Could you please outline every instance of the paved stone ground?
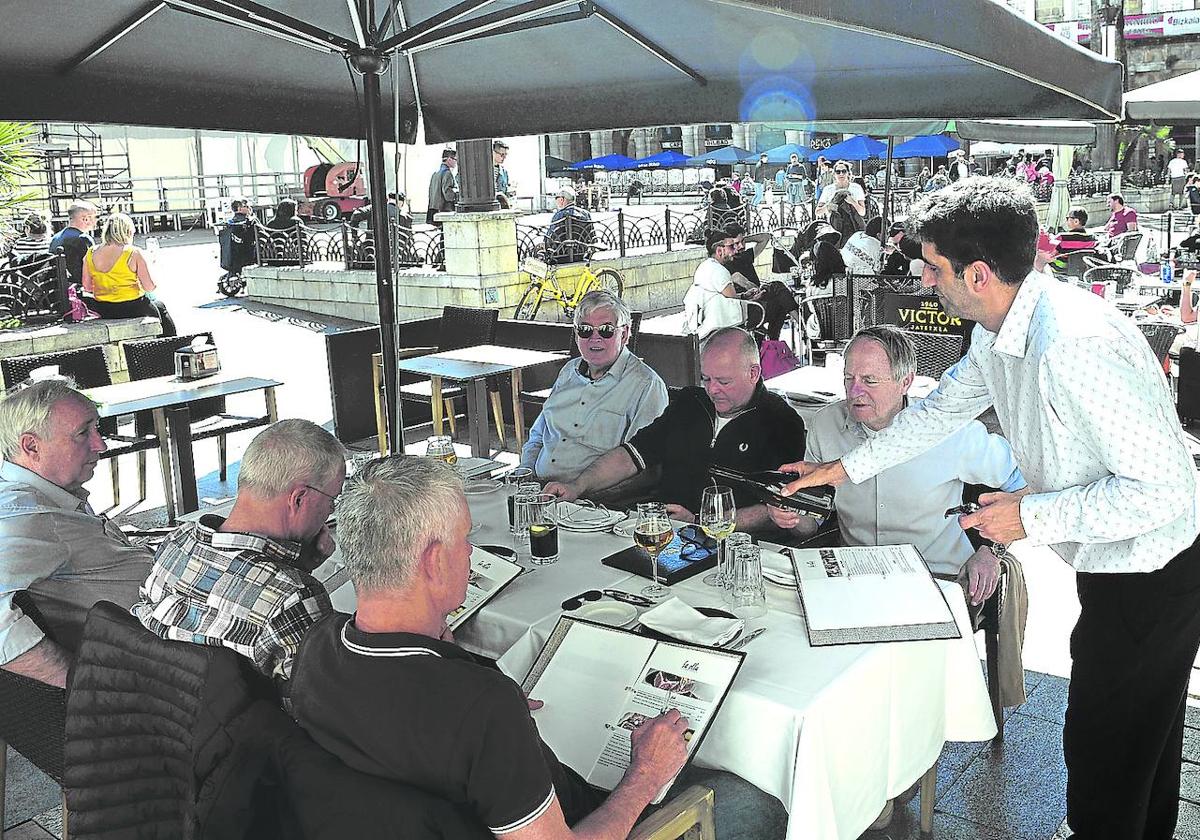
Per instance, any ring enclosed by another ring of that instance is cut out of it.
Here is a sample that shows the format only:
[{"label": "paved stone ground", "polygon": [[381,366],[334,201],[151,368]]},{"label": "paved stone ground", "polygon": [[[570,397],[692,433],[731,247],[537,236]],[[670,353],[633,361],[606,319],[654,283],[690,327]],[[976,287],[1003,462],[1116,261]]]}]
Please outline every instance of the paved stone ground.
[{"label": "paved stone ground", "polygon": [[[1070,664],[1067,637],[1078,613],[1070,568],[1044,551],[1013,547],[1024,563],[1031,596],[1025,650],[1028,703],[1007,713],[1004,742],[985,744],[948,744],[940,759],[935,822],[936,837],[981,840],[1046,840],[1069,835],[1059,829],[1065,813],[1065,775],[1061,754],[1061,729]],[[212,232],[195,232],[159,235],[162,246],[153,265],[163,298],[183,332],[215,330],[224,368],[249,375],[273,376],[287,384],[278,393],[280,415],[304,417],[332,428],[323,334],[352,324],[237,300],[228,301],[214,291],[218,269]],[[59,836],[59,790],[48,778],[10,749],[5,820],[6,840]],[[1200,708],[1189,711],[1178,838],[1200,840]],[[218,481],[215,442],[199,442],[196,453],[201,499],[211,504],[233,496],[238,462],[251,435],[235,435],[229,442],[230,481]],[[109,512],[142,526],[165,521],[155,465],[150,463],[149,498],[136,504],[136,479],[133,458],[122,462],[123,504]],[[918,838],[919,804],[915,801],[899,811],[888,831],[869,833],[868,840]],[[112,496],[105,467],[90,484],[97,510],[107,507]],[[255,397],[246,397],[246,411],[260,407]],[[1200,672],[1194,672],[1193,689],[1200,687]],[[238,410],[238,401],[230,400],[230,410]]]}]

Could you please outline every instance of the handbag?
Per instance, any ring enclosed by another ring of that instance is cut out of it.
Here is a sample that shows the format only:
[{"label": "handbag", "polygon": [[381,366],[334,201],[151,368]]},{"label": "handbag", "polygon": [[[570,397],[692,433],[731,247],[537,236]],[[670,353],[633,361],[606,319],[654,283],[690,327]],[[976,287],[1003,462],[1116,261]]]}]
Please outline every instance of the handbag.
[{"label": "handbag", "polygon": [[781,340],[764,339],[760,345],[760,359],[762,379],[766,380],[786,373],[801,367],[802,363],[791,348]]}]

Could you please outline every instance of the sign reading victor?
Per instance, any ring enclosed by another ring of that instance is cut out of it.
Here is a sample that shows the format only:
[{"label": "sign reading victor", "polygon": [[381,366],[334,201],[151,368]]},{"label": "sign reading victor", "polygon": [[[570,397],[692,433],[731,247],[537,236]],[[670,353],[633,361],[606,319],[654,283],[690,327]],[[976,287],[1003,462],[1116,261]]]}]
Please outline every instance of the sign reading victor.
[{"label": "sign reading victor", "polygon": [[975,324],[970,321],[965,321],[946,312],[936,297],[932,297],[894,293],[883,293],[879,314],[880,322],[896,325],[909,332],[940,334],[949,334],[967,336]]}]

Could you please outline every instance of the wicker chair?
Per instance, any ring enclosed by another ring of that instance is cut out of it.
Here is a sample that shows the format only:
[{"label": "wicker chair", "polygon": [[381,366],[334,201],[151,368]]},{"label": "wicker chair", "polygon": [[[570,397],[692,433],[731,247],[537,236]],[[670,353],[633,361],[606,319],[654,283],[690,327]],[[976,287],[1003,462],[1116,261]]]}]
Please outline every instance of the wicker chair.
[{"label": "wicker chair", "polygon": [[[63,780],[66,692],[62,689],[4,670],[0,668],[0,833],[3,829],[7,746],[12,747],[61,786]],[[25,591],[14,594],[13,603],[38,624],[43,625],[40,614]],[[66,804],[64,799],[63,840],[67,840]]]},{"label": "wicker chair", "polygon": [[[258,416],[243,416],[227,414],[224,396],[193,401],[189,405],[193,441],[215,437],[218,441],[220,481],[225,481],[227,476],[227,436],[233,433],[265,425],[271,422],[269,414]],[[176,350],[190,345],[195,338],[202,337],[215,346],[211,333],[194,334],[125,342],[123,349],[131,381],[141,380],[174,374],[174,355]],[[152,433],[154,428],[153,412],[145,411],[135,414],[135,432],[139,434]]]},{"label": "wicker chair", "polygon": [[1123,294],[1141,275],[1137,270],[1126,266],[1112,265],[1098,265],[1087,270],[1082,276],[1085,286],[1094,282],[1105,282],[1112,281],[1116,283],[1116,291],[1118,295]]},{"label": "wicker chair", "polygon": [[1166,366],[1170,349],[1175,339],[1184,329],[1173,324],[1159,323],[1138,323],[1138,327],[1147,340],[1160,365]]},{"label": "wicker chair", "polygon": [[[103,348],[98,345],[75,350],[15,357],[0,360],[0,368],[6,388],[11,388],[27,380],[34,369],[49,366],[57,366],[60,374],[71,377],[79,388],[93,388],[112,384]],[[153,429],[141,430],[135,427],[133,435],[121,435],[118,430],[118,417],[100,419],[99,430],[109,448],[99,457],[109,460],[114,506],[120,504],[119,456],[134,453],[138,456],[139,502],[147,497],[147,480],[146,451],[159,448],[159,440]],[[165,493],[169,496],[172,488],[170,466],[160,458],[160,468]]]},{"label": "wicker chair", "polygon": [[1137,268],[1136,254],[1145,233],[1138,231],[1118,235],[1111,241],[1110,246],[1115,264]]},{"label": "wicker chair", "polygon": [[[435,353],[479,345],[494,344],[499,313],[499,309],[486,309],[451,306],[445,306],[443,310],[439,334],[440,338]],[[432,400],[434,381],[430,380],[401,386],[398,390],[401,400],[430,404],[433,415],[434,433],[440,435],[442,431],[441,421],[444,414],[449,423],[452,434],[457,434],[456,421],[453,400],[465,394],[464,389],[459,385],[442,386],[439,378],[442,406],[432,406]],[[489,394],[493,413],[502,446],[504,445],[504,429],[502,408],[499,390],[489,379]],[[486,418],[471,418],[475,422],[486,422]]]},{"label": "wicker chair", "polygon": [[964,354],[965,342],[963,336],[956,334],[940,334],[909,332],[908,334],[916,346],[917,375],[939,379],[944,372],[960,360]]},{"label": "wicker chair", "polygon": [[1064,267],[1055,273],[1062,278],[1085,278],[1086,272],[1098,266],[1103,266],[1106,262],[1096,251],[1089,249],[1066,252],[1064,262]]}]

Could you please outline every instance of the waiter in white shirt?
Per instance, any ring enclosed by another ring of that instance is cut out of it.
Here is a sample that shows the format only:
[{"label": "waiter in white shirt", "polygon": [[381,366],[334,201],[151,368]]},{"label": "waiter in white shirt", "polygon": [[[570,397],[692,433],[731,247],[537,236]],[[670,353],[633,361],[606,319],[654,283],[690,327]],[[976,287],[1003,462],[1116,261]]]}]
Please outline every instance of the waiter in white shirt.
[{"label": "waiter in white shirt", "polygon": [[1162,370],[1133,322],[1099,298],[1031,271],[1039,227],[1029,189],[1008,179],[969,178],[924,198],[911,212],[906,229],[921,242],[926,265],[922,277],[951,314],[977,321],[968,355],[945,374],[933,395],[900,413],[891,426],[837,461],[781,466],[802,476],[788,487],[860,482],[924,451],[993,405],[1029,486],[1025,492],[984,494],[982,511],[961,517],[960,524],[1004,545],[1026,537],[1033,545],[1049,545],[1075,568],[1082,613],[1071,637],[1072,671],[1064,732],[1068,822],[1078,840],[1171,840],[1177,818],[1185,705],[1190,671],[1200,645],[1200,552],[1196,547],[1195,474]]}]

